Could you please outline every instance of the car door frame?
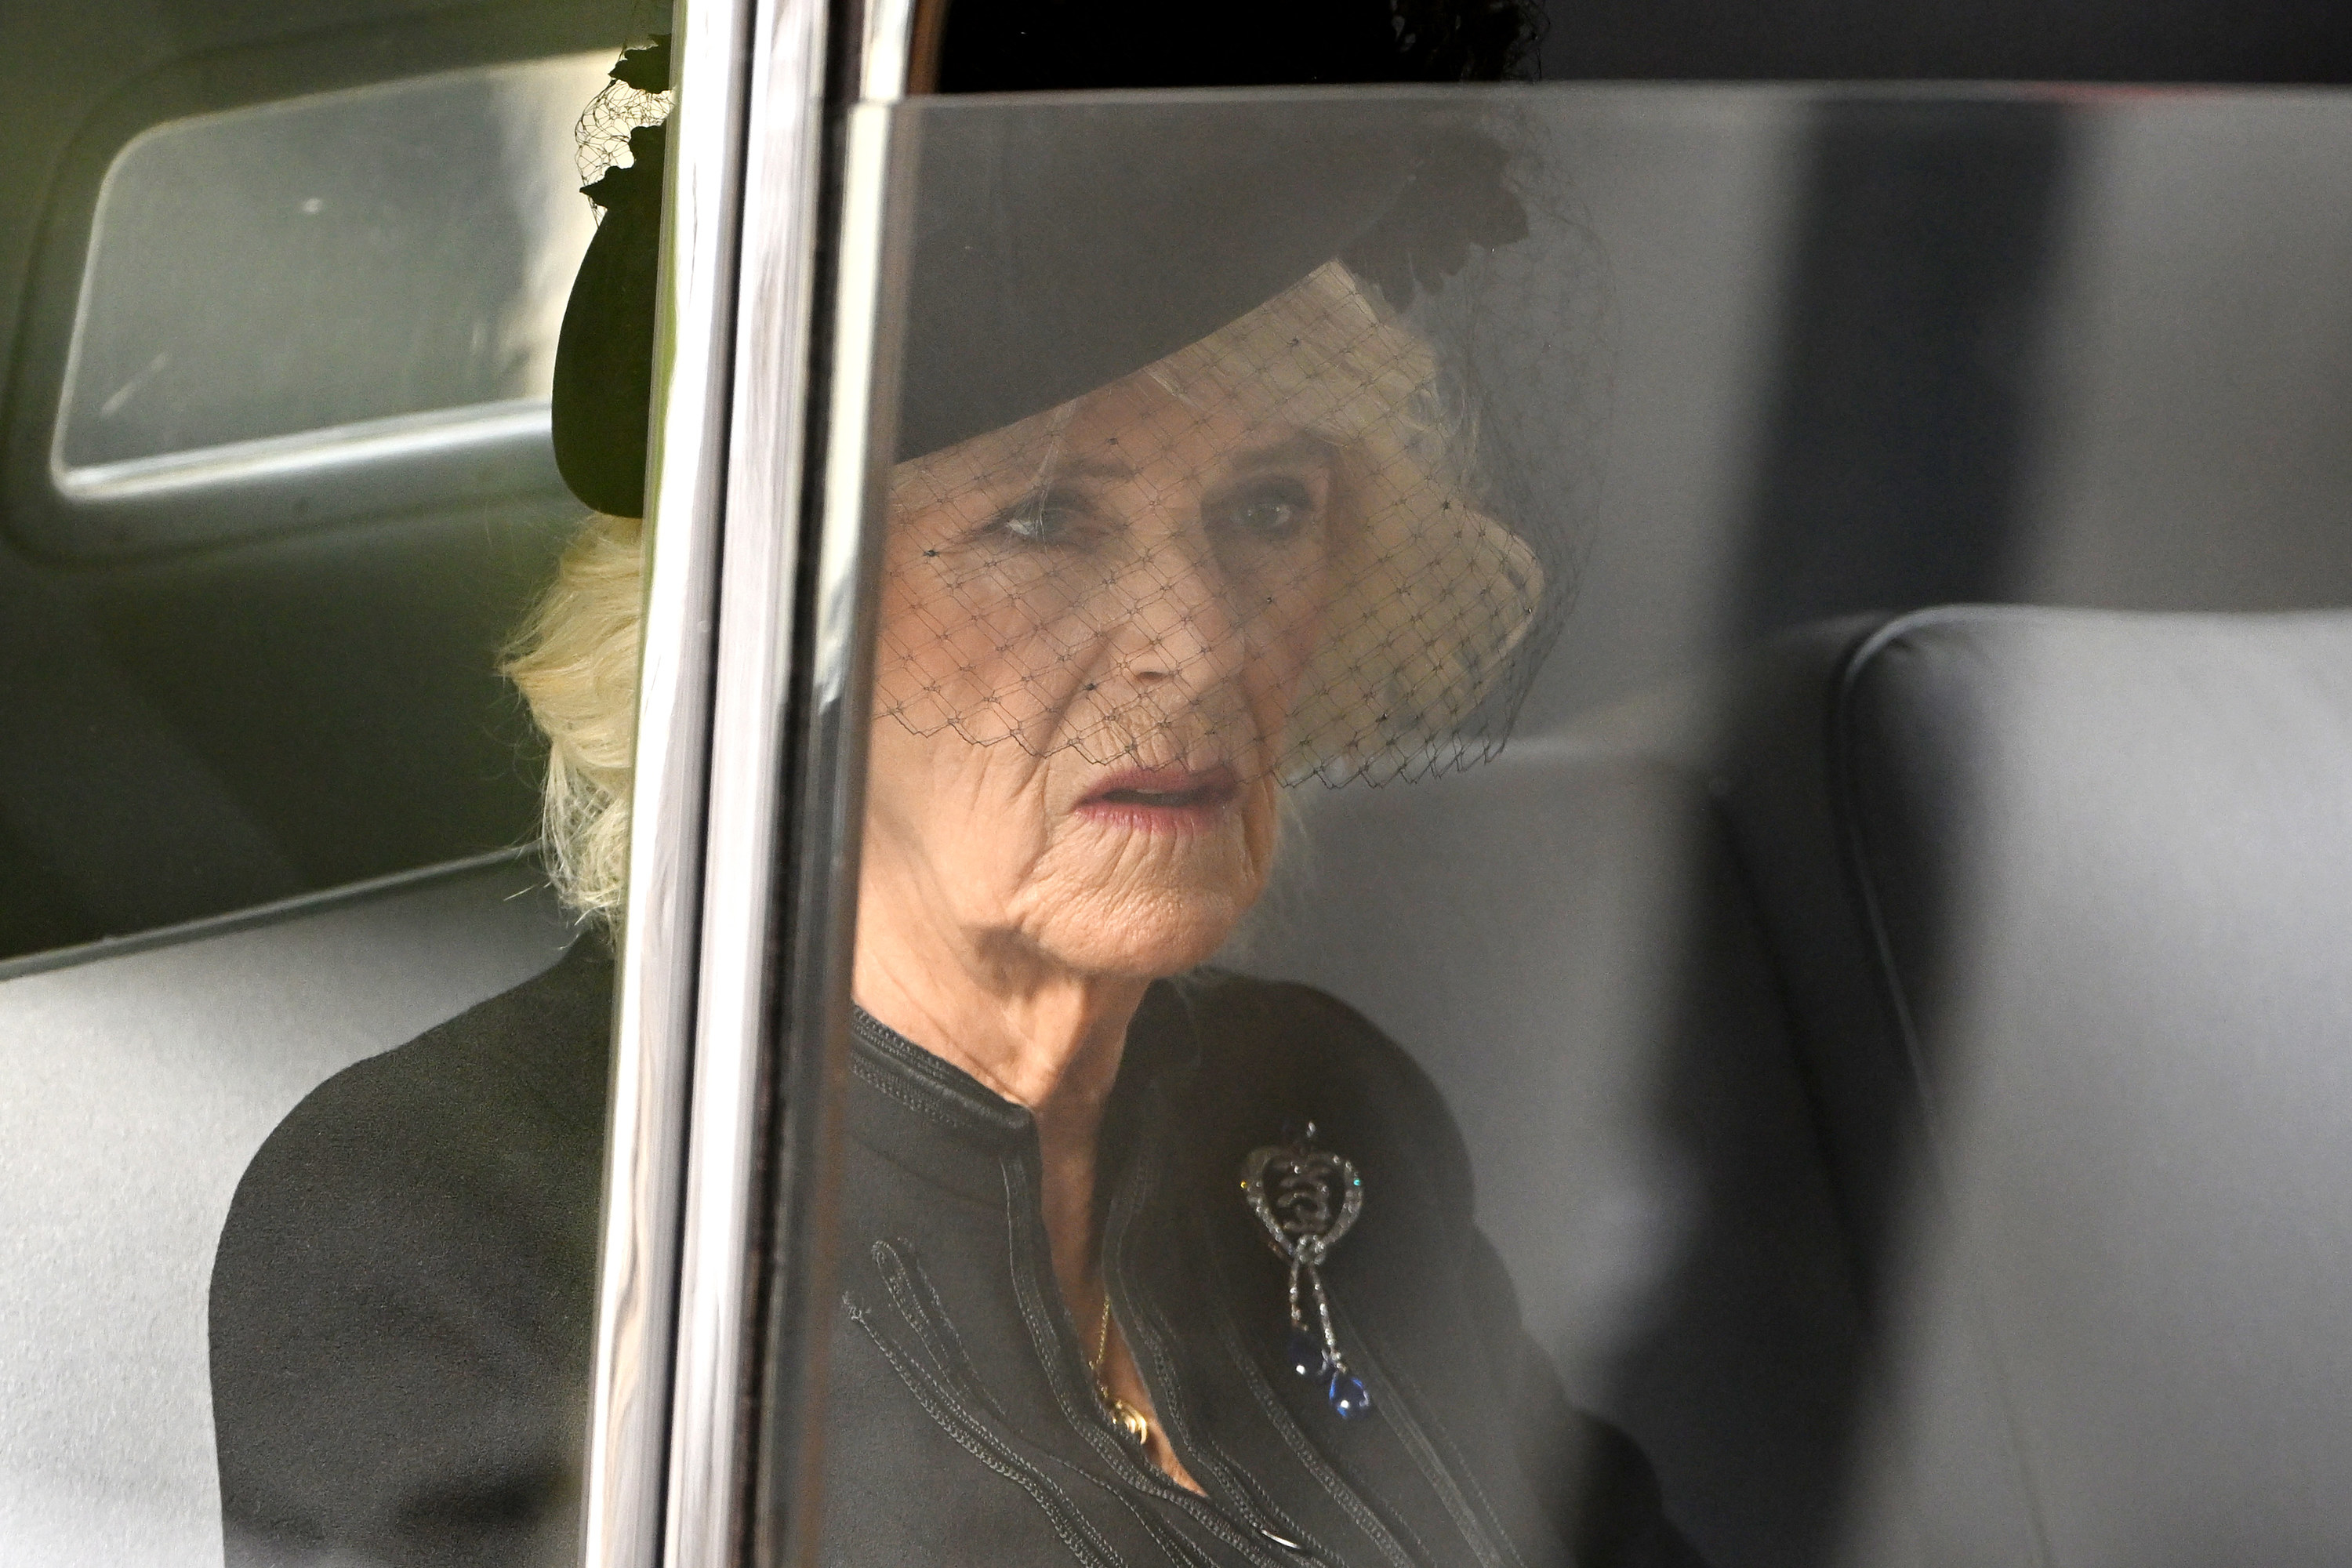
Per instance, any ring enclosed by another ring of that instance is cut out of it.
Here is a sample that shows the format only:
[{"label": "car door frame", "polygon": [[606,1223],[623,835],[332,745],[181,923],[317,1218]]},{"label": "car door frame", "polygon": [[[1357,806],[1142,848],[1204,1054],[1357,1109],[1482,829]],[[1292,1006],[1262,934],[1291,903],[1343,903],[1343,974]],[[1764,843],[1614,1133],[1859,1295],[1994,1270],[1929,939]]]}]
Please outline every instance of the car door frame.
[{"label": "car door frame", "polygon": [[874,580],[864,523],[887,469],[868,438],[887,352],[879,250],[890,103],[908,90],[916,42],[941,10],[915,0],[680,0],[655,362],[662,372],[649,440],[646,607],[630,847],[631,906],[618,944],[613,1099],[583,1540],[589,1568],[809,1561],[814,1548],[816,1454],[805,1440],[820,1403],[837,1088],[846,1057],[849,955],[863,763],[864,637]]}]

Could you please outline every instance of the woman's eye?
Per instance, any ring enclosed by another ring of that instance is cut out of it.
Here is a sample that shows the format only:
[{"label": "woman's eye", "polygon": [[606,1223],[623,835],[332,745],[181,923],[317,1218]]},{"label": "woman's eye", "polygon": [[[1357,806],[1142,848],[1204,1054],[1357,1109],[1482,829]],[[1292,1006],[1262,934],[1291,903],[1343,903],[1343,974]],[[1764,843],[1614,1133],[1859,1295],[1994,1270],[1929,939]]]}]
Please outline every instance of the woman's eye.
[{"label": "woman's eye", "polygon": [[1286,540],[1297,534],[1311,519],[1313,502],[1304,486],[1286,484],[1257,490],[1236,499],[1223,508],[1223,520],[1230,530],[1261,540]]}]

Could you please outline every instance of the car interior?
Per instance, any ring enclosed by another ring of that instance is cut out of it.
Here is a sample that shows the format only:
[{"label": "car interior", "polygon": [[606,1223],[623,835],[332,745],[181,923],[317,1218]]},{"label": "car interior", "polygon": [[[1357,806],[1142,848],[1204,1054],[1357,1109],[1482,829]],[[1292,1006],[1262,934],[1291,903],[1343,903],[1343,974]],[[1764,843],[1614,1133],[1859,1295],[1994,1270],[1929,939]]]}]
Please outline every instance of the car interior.
[{"label": "car interior", "polygon": [[[2126,47],[2064,32],[2009,55],[1920,23],[1832,43],[1826,7],[1747,47],[1695,4],[1688,17],[1554,12],[1543,64],[1604,295],[1607,417],[1558,475],[1598,496],[1573,615],[1500,758],[1413,787],[1299,791],[1301,842],[1223,964],[1325,987],[1413,1048],[1468,1135],[1486,1228],[1571,1391],[1642,1442],[1682,1528],[1717,1565],[2322,1563],[2352,1556],[2352,1362],[2344,1354],[2352,1078],[2352,51],[2263,14],[2166,13]],[[0,1549],[13,1563],[219,1562],[204,1314],[215,1237],[252,1151],[317,1083],[548,967],[577,935],[531,855],[538,758],[498,657],[578,516],[546,447],[554,323],[591,222],[572,181],[572,120],[639,19],[618,2],[152,1],[55,10],[16,42],[14,156],[0,174],[0,1054],[13,1080],[0,1118]]]}]

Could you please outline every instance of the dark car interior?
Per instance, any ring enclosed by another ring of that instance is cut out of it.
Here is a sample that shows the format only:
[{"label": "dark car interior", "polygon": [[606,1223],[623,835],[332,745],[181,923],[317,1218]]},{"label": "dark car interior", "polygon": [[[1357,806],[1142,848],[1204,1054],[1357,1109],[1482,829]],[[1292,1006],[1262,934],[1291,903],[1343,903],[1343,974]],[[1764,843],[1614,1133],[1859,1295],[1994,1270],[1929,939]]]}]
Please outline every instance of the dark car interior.
[{"label": "dark car interior", "polygon": [[[396,146],[359,111],[327,111],[321,134],[281,132],[313,148],[312,165],[257,164],[231,129],[131,187],[118,176],[110,227],[94,235],[110,168],[143,174],[125,149],[173,121],[602,48],[628,26],[626,5],[549,3],[458,6],[308,1],[304,4],[67,7],[18,32],[8,77],[19,123],[0,191],[0,345],[8,366],[0,572],[7,745],[0,787],[0,953],[30,953],[134,932],[524,842],[533,816],[527,728],[491,665],[575,510],[545,458],[473,451],[456,474],[415,473],[398,484],[345,464],[268,476],[237,444],[494,400],[474,338],[518,292],[519,214],[450,201],[447,171],[481,180],[502,156],[495,122],[428,105],[393,105]],[[106,478],[107,462],[209,452],[214,469]],[[79,363],[70,365],[85,277],[104,285],[110,261],[119,288],[91,300]],[[242,189],[205,158],[256,171]],[[448,223],[404,223],[438,204]]]},{"label": "dark car interior", "polygon": [[[1609,433],[1561,464],[1606,473],[1577,609],[1510,749],[1489,767],[1408,790],[1314,792],[1286,881],[1225,961],[1324,985],[1415,1048],[1470,1135],[1486,1225],[1572,1391],[1639,1437],[1687,1532],[1717,1564],[2338,1563],[2352,1557],[2347,1109],[2352,1097],[2352,25],[2311,7],[1732,6],[1553,8],[1544,75],[1620,86],[1567,116],[1609,292]],[[537,758],[497,657],[578,515],[545,453],[543,340],[587,222],[513,196],[563,175],[568,120],[637,19],[622,1],[150,0],[54,9],[11,38],[12,149],[0,180],[0,1051],[16,1082],[0,1145],[0,1522],[12,1563],[218,1561],[202,1308],[214,1235],[251,1150],[320,1079],[543,969],[574,934],[531,861]],[[1979,91],[1978,79],[2084,85]]]}]

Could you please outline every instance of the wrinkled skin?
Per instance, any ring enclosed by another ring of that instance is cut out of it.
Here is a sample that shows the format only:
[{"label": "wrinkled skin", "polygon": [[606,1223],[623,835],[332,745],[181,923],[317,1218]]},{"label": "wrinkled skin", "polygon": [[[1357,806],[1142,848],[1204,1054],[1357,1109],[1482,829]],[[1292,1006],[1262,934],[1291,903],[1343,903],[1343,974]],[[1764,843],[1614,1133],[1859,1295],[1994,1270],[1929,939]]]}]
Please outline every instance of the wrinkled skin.
[{"label": "wrinkled skin", "polygon": [[[1104,1300],[1091,1226],[1096,1136],[1131,1016],[1150,983],[1209,957],[1264,890],[1276,847],[1282,731],[1314,644],[1344,496],[1331,447],[1295,428],[1255,422],[1241,408],[1170,392],[1146,372],[1063,411],[905,465],[896,478],[886,558],[854,985],[859,1002],[884,1022],[1034,1112],[1045,1151],[1046,1220],[1062,1289],[1084,1339],[1092,1343]],[[1148,1411],[1142,1385],[1114,1327],[1103,1374],[1116,1394]],[[1154,1424],[1153,1450],[1164,1468],[1188,1482]]]}]

